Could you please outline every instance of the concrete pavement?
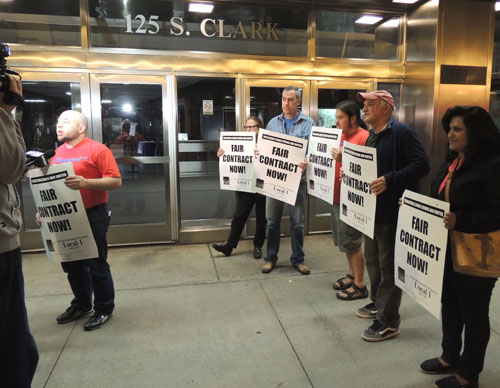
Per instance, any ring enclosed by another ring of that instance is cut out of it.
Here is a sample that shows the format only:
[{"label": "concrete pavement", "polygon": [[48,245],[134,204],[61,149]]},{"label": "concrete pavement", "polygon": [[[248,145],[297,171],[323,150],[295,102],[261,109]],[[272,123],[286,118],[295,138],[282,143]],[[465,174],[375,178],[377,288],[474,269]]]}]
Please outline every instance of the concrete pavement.
[{"label": "concrete pavement", "polygon": [[[40,360],[33,384],[33,388],[102,387],[110,388],[145,387],[261,388],[346,387],[432,387],[437,377],[421,373],[418,366],[423,360],[440,354],[440,322],[408,297],[403,296],[401,333],[398,337],[381,343],[366,343],[359,336],[372,322],[355,317],[355,310],[370,301],[339,301],[331,285],[334,280],[344,275],[347,267],[346,257],[333,247],[330,235],[314,235],[305,238],[306,263],[312,268],[309,276],[300,275],[289,263],[290,239],[282,239],[279,265],[268,275],[259,273],[262,260],[253,260],[251,240],[243,240],[230,258],[222,256],[207,244],[189,245],[163,245],[111,248],[109,258],[116,287],[116,307],[113,318],[101,328],[92,332],[84,332],[83,325],[87,318],[59,326],[54,318],[67,308],[71,299],[71,292],[64,273],[57,263],[48,262],[44,254],[24,254],[24,269],[27,303],[30,325],[40,351]],[[491,337],[480,388],[500,388],[500,371],[497,360],[500,353],[500,290],[496,286],[491,305]]]}]

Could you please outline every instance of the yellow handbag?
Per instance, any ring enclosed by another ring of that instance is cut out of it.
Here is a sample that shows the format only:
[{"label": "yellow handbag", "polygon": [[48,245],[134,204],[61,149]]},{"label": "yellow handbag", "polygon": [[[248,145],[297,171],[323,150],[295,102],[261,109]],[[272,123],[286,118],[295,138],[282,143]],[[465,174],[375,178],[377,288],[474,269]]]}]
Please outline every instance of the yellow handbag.
[{"label": "yellow handbag", "polygon": [[491,277],[496,278],[500,277],[500,230],[492,232],[477,234],[451,231],[451,248],[454,270],[463,274],[482,277]]}]

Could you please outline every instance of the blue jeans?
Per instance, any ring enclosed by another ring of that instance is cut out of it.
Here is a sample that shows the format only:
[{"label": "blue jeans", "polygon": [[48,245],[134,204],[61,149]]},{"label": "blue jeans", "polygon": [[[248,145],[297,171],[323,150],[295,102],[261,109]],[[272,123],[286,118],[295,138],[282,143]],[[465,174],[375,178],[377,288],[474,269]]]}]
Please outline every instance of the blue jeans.
[{"label": "blue jeans", "polygon": [[21,250],[18,248],[11,251],[0,253],[0,383],[2,387],[29,388],[37,366],[39,357],[37,347],[29,328],[25,300]]},{"label": "blue jeans", "polygon": [[[304,242],[304,230],[305,208],[307,188],[306,181],[303,179],[300,183],[295,206],[289,205],[289,211],[291,227],[290,232],[291,238],[292,254],[290,259],[293,265],[304,264],[304,252],[303,248]],[[266,229],[267,251],[263,260],[268,263],[275,263],[278,259],[278,254],[280,243],[281,233],[280,229],[283,210],[285,203],[267,196],[266,207],[266,212],[267,224]]]},{"label": "blue jeans", "polygon": [[107,243],[106,236],[110,221],[106,204],[102,204],[86,210],[89,221],[98,250],[98,258],[66,262],[61,263],[63,269],[67,274],[68,280],[74,295],[71,305],[80,310],[87,311],[92,308],[92,293],[94,293],[94,310],[98,313],[108,315],[112,313],[114,308],[114,286],[110,269],[107,259]]}]

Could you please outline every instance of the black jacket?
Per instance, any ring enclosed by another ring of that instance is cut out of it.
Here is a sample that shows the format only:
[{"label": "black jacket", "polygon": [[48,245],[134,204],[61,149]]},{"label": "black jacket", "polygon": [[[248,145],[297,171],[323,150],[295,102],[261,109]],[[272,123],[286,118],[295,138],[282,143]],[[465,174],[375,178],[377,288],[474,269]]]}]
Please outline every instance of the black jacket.
[{"label": "black jacket", "polygon": [[[500,230],[500,155],[479,157],[469,163],[465,162],[461,167],[453,173],[450,188],[450,212],[456,213],[456,224],[454,230],[466,233],[483,233]],[[447,175],[449,163],[445,163],[432,181],[431,190],[431,197],[438,198],[439,185]],[[444,198],[444,187],[439,198]]]},{"label": "black jacket", "polygon": [[390,120],[384,131],[380,133],[379,137],[376,144],[377,154],[377,177],[385,176],[388,190],[377,196],[377,200],[375,222],[382,224],[392,224],[397,222],[399,208],[398,201],[401,197],[405,189],[419,192],[419,180],[429,172],[429,161],[425,151],[414,130],[406,124]]}]

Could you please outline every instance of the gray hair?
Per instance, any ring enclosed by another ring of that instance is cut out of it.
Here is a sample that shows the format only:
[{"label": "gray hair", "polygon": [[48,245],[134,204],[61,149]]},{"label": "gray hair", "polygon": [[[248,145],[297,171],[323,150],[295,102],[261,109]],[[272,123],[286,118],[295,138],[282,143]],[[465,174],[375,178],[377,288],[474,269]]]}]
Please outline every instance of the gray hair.
[{"label": "gray hair", "polygon": [[296,95],[297,99],[301,100],[302,98],[302,89],[297,88],[299,87],[292,86],[288,86],[283,89],[283,92],[288,91],[294,91]]}]

